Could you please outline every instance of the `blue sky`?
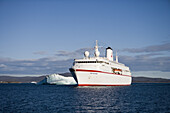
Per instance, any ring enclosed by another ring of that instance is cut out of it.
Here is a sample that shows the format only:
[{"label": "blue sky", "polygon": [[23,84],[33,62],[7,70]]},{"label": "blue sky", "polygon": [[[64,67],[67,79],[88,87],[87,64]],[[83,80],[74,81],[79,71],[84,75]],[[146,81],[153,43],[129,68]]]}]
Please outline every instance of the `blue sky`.
[{"label": "blue sky", "polygon": [[[110,46],[115,50],[119,50],[120,60],[121,61],[129,66],[135,74],[134,76],[138,76],[137,73],[142,71],[153,72],[162,72],[156,76],[157,77],[161,77],[170,78],[170,74],[167,74],[170,70],[168,67],[170,63],[170,0],[94,0],[0,0],[0,16],[1,14],[0,23],[0,74],[49,74],[61,72],[67,72],[69,67],[72,65],[72,59],[79,57],[79,58],[83,57],[81,50],[85,50],[93,47],[95,43],[95,39],[99,41],[99,45],[105,47]],[[154,78],[156,74],[150,75],[148,75]],[[166,76],[162,73],[166,71]],[[146,74],[142,76],[148,76]]]}]

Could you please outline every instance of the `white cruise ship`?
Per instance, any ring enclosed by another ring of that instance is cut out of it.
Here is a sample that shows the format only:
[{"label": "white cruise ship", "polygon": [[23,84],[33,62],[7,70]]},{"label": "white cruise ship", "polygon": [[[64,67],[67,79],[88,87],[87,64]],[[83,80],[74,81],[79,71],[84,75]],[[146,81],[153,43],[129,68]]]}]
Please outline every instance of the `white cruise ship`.
[{"label": "white cruise ship", "polygon": [[106,57],[99,57],[100,53],[98,50],[98,45],[96,40],[95,53],[94,51],[95,56],[93,57],[89,57],[89,52],[87,51],[85,51],[84,56],[86,56],[82,59],[75,59],[73,65],[70,69],[70,71],[76,82],[77,82],[78,86],[122,86],[131,85],[132,77],[131,78],[131,73],[128,67],[123,64],[118,62],[118,58],[117,54],[115,60],[113,60],[113,51],[111,47],[106,48]]}]

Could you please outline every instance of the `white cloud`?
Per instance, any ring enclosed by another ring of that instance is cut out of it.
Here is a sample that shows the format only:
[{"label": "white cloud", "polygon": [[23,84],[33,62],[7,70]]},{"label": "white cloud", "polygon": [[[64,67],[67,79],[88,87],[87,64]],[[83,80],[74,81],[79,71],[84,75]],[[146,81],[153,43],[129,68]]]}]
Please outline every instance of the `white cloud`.
[{"label": "white cloud", "polygon": [[35,64],[33,63],[23,63],[24,66],[33,66]]},{"label": "white cloud", "polygon": [[5,68],[8,67],[4,64],[0,64],[0,68]]},{"label": "white cloud", "polygon": [[149,52],[157,52],[166,51],[170,52],[170,43],[163,43],[165,44],[158,45],[154,45],[141,48],[127,48],[122,50],[122,51],[126,51],[132,53],[136,53]]}]

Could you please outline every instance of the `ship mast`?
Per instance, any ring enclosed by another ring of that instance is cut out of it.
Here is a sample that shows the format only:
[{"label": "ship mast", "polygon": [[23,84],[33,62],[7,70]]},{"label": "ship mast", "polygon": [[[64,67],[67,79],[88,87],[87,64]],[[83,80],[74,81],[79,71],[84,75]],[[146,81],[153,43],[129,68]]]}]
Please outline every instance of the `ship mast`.
[{"label": "ship mast", "polygon": [[118,59],[117,52],[116,50],[116,61],[118,64]]},{"label": "ship mast", "polygon": [[98,41],[96,40],[95,53],[94,52],[95,56],[95,57],[99,57],[100,53],[98,50]]},{"label": "ship mast", "polygon": [[98,41],[96,40],[95,52],[96,51],[98,51]]}]

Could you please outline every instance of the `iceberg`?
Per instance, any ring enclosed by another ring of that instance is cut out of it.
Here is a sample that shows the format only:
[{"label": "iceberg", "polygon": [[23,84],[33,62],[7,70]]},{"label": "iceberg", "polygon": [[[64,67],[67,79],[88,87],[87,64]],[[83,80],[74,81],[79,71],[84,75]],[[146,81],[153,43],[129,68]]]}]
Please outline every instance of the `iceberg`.
[{"label": "iceberg", "polygon": [[46,79],[44,79],[37,84],[48,84],[63,85],[77,85],[77,84],[73,77],[67,77],[57,74],[50,74],[52,75],[48,75],[44,78]]}]

